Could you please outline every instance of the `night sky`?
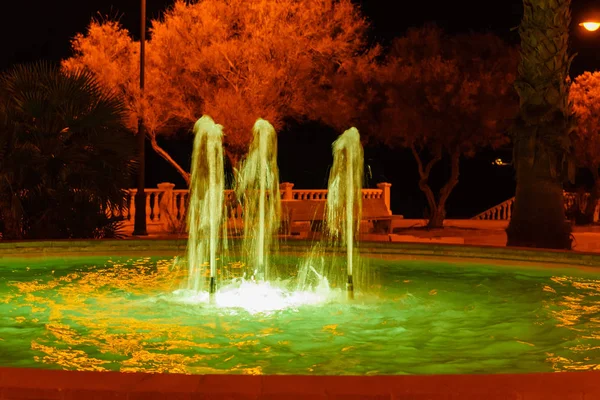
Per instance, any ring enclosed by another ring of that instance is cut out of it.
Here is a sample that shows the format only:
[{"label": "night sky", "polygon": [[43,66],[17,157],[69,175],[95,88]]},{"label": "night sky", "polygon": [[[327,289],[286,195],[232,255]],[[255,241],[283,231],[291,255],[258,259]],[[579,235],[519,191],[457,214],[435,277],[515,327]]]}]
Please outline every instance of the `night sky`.
[{"label": "night sky", "polygon": [[[69,39],[79,32],[83,32],[92,17],[105,16],[118,17],[123,25],[137,36],[139,29],[139,0],[61,0],[52,2],[39,0],[13,0],[4,2],[0,16],[0,43],[2,50],[0,70],[15,64],[41,60],[58,61],[70,55]],[[402,35],[407,28],[420,26],[427,22],[433,22],[451,33],[475,31],[495,33],[511,43],[518,43],[518,33],[511,28],[518,26],[522,12],[522,0],[446,1],[357,0],[372,25],[372,40],[386,44],[393,37]],[[280,135],[279,156],[282,181],[295,182],[298,188],[313,188],[326,186],[328,167],[331,163],[330,144],[338,133],[316,125],[291,125]],[[514,195],[514,175],[511,167],[493,167],[490,162],[498,155],[509,159],[509,150],[500,153],[484,152],[474,159],[462,162],[460,183],[450,197],[448,217],[469,217]],[[392,208],[395,213],[417,218],[422,217],[425,201],[417,186],[416,165],[406,152],[379,148],[366,148],[365,157],[372,173],[372,184],[384,180],[392,182]],[[590,13],[600,12],[600,0],[573,0],[572,52],[578,54],[572,66],[572,76],[576,76],[584,71],[600,69],[600,31],[594,33],[585,32],[576,25]],[[183,183],[171,169],[149,150],[147,182],[149,187],[166,180],[174,182],[181,188]],[[172,141],[163,143],[185,165],[189,166],[190,141]],[[169,0],[147,0],[148,19],[157,17],[173,2]],[[398,4],[404,9],[397,13]]]}]

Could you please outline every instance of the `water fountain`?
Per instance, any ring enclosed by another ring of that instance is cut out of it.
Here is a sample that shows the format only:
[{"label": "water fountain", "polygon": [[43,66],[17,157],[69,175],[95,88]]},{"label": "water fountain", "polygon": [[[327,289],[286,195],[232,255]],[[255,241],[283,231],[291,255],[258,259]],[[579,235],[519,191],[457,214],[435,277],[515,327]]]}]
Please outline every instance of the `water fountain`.
[{"label": "water fountain", "polygon": [[[258,119],[253,128],[253,140],[238,175],[236,194],[243,207],[244,223],[244,236],[241,248],[241,258],[247,270],[240,282],[228,282],[226,298],[220,300],[225,304],[235,304],[249,292],[264,293],[263,297],[272,299],[280,297],[284,303],[300,293],[315,292],[323,293],[334,275],[338,279],[340,267],[336,263],[323,261],[322,248],[329,247],[345,254],[345,275],[347,298],[354,299],[354,267],[356,263],[355,242],[359,227],[362,195],[363,153],[358,130],[354,127],[346,131],[333,143],[333,165],[330,173],[326,206],[325,239],[315,244],[307,263],[301,266],[295,289],[283,290],[270,284],[277,278],[270,259],[277,246],[277,236],[280,225],[281,204],[277,158],[277,137],[273,126],[266,120]],[[222,137],[222,127],[214,123],[210,117],[204,115],[194,126],[195,135],[188,216],[189,236],[187,251],[188,271],[188,292],[196,299],[201,296],[207,272],[210,278],[208,292],[213,298],[217,288],[217,254],[224,251],[222,244],[227,235],[218,235],[224,221],[224,181]],[[263,283],[258,289],[248,282]],[[309,274],[313,282],[310,286],[306,284]],[[320,266],[314,261],[320,258]],[[315,302],[312,296],[309,301]]]},{"label": "water fountain", "polygon": [[347,279],[347,291],[349,300],[354,298],[353,268],[355,255],[354,243],[358,232],[361,218],[362,202],[362,180],[364,165],[363,151],[358,130],[353,127],[342,134],[333,144],[333,163],[330,173],[328,187],[326,229],[331,239],[341,244],[346,249]]},{"label": "water fountain", "polygon": [[[354,299],[354,287],[356,267],[360,260],[357,256],[355,246],[361,218],[362,198],[362,180],[364,165],[363,151],[358,130],[353,127],[343,133],[332,145],[333,163],[329,176],[324,235],[323,239],[314,243],[310,252],[301,266],[298,277],[298,289],[303,290],[326,286],[340,287],[345,284],[348,299]],[[326,251],[343,255],[343,261],[336,259],[329,259],[323,256]],[[362,283],[366,288],[369,278],[363,268]]]},{"label": "water fountain", "polygon": [[266,120],[258,119],[253,128],[253,140],[250,146],[248,155],[240,169],[238,180],[237,196],[243,204],[244,226],[244,234],[243,255],[245,263],[253,269],[252,273],[255,279],[265,281],[271,279],[270,273],[269,256],[274,249],[276,236],[279,229],[281,211],[279,185],[279,175],[277,163],[277,135],[272,125]]},{"label": "water fountain", "polygon": [[224,171],[222,137],[222,126],[217,124],[208,116],[204,116],[195,123],[194,130],[195,137],[193,147],[191,171],[190,196],[188,210],[188,229],[189,235],[187,248],[188,276],[188,290],[197,293],[201,292],[205,283],[206,270],[208,266],[209,276],[209,294],[214,295],[216,291],[217,265],[217,255],[221,250],[220,246],[222,239],[219,232],[224,216]]}]

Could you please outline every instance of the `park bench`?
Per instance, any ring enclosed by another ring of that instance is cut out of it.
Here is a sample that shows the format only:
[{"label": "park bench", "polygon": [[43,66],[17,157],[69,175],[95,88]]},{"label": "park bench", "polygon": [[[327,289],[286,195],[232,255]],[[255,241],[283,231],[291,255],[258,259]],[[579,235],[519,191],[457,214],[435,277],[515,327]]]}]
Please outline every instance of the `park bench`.
[{"label": "park bench", "polygon": [[[313,231],[322,226],[323,222],[326,218],[326,200],[284,200],[281,202],[282,208],[282,233],[285,235],[291,235],[298,232],[296,225],[299,223],[308,223],[310,227]],[[362,204],[362,212],[361,221],[372,223],[373,233],[391,233],[393,216],[391,215],[382,199],[363,199]]]}]

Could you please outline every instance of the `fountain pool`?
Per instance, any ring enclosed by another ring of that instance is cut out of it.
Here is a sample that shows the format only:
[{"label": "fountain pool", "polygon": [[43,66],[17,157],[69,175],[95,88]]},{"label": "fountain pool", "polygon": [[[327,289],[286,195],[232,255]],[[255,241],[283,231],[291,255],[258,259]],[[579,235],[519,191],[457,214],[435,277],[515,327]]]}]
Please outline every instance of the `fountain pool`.
[{"label": "fountain pool", "polygon": [[[570,267],[568,254],[561,264],[539,262],[525,266],[522,262],[457,258],[411,260],[393,253],[394,246],[388,245],[363,256],[378,274],[380,283],[356,294],[354,301],[348,301],[343,288],[297,292],[289,292],[290,282],[275,282],[222,284],[213,304],[188,296],[180,289],[187,272],[173,273],[173,253],[154,257],[129,255],[117,257],[78,254],[29,258],[6,254],[0,260],[0,351],[3,367],[25,367],[72,370],[166,372],[198,374],[390,375],[403,374],[455,374],[543,372],[599,369],[600,354],[600,270]],[[281,255],[273,258],[273,265],[296,270],[301,248],[284,249]],[[532,251],[520,256],[503,249],[494,251],[503,257],[523,260],[536,255]],[[134,242],[118,244],[121,249],[136,249]],[[236,263],[227,261],[230,270],[218,272],[234,274]],[[158,253],[160,247],[147,240],[147,246]],[[431,254],[432,247],[423,246],[420,252]],[[461,247],[448,247],[459,254]],[[107,249],[106,242],[95,245]]]}]

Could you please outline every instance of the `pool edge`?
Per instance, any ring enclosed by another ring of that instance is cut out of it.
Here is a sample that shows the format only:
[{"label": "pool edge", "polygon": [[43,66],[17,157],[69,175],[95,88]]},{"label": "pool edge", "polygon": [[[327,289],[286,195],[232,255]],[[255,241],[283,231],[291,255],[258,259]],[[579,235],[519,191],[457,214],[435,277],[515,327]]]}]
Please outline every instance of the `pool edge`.
[{"label": "pool edge", "polygon": [[[571,265],[575,266],[600,267],[600,254],[570,251],[473,245],[384,242],[363,241],[357,246],[362,255],[377,257],[383,255],[394,257],[458,258],[476,261],[493,261],[534,263],[560,267]],[[121,255],[136,255],[142,253],[152,256],[183,255],[188,241],[180,238],[174,239],[137,239],[117,240],[113,239],[91,240],[31,241],[0,241],[0,259],[90,256]],[[305,251],[309,249],[313,242],[302,240],[285,240],[280,242],[279,249],[283,252]]]},{"label": "pool edge", "polygon": [[504,399],[523,400],[544,399],[585,400],[600,399],[600,371],[481,375],[409,375],[387,376],[309,376],[287,375],[195,375],[69,371],[18,368],[0,368],[0,387],[2,391],[2,399],[55,399],[59,400],[76,399],[154,399],[305,399],[418,399],[441,400]]}]

